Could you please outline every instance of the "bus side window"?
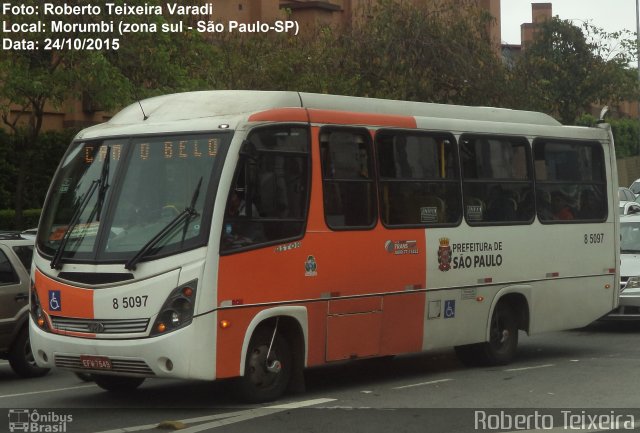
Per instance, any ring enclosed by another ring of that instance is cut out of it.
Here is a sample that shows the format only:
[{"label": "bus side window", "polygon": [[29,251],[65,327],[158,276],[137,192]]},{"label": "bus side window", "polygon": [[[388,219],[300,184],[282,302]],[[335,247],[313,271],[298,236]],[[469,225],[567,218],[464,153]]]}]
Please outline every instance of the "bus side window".
[{"label": "bus side window", "polygon": [[533,144],[533,151],[535,164],[537,195],[537,211],[539,220],[544,223],[560,223],[586,221],[604,221],[607,216],[607,202],[604,152],[599,142],[562,141],[558,140],[536,139]]},{"label": "bus side window", "polygon": [[375,225],[377,204],[375,194],[374,173],[370,134],[365,128],[322,128],[320,132],[320,142],[325,220],[330,229],[362,229],[371,228]]},{"label": "bus side window", "polygon": [[470,225],[483,224],[528,224],[534,220],[533,180],[529,142],[523,137],[513,137],[472,134],[463,134],[460,139],[460,150],[462,165],[463,187],[466,220]]},{"label": "bus side window", "polygon": [[258,128],[252,131],[243,146],[227,201],[221,244],[221,252],[228,252],[293,240],[303,236],[307,216],[309,184],[309,136],[307,127],[281,125]]},{"label": "bus side window", "polygon": [[388,227],[402,227],[413,226],[420,227],[438,225],[457,225],[461,218],[461,193],[459,185],[459,172],[454,137],[448,133],[424,132],[393,130],[381,130],[376,134],[375,141],[380,187],[381,217],[383,224]]}]

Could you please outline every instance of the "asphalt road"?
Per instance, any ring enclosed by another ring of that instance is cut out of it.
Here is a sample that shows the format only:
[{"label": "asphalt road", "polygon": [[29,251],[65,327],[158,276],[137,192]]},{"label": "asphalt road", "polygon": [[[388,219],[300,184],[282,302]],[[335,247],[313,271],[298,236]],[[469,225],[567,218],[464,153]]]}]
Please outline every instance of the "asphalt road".
[{"label": "asphalt road", "polygon": [[288,396],[277,402],[263,405],[243,405],[233,399],[230,382],[207,383],[178,381],[148,380],[135,392],[125,395],[113,395],[64,371],[55,371],[43,378],[26,380],[17,378],[6,362],[0,362],[0,406],[7,417],[0,416],[0,431],[10,431],[10,422],[29,417],[29,431],[99,432],[162,431],[179,429],[183,432],[213,431],[224,432],[410,432],[533,431],[537,428],[552,431],[576,431],[577,427],[592,428],[588,431],[626,431],[640,428],[640,323],[597,323],[580,330],[543,334],[531,337],[521,334],[518,359],[508,367],[466,368],[459,363],[452,350],[448,350],[382,360],[364,360],[306,371],[307,392]]}]

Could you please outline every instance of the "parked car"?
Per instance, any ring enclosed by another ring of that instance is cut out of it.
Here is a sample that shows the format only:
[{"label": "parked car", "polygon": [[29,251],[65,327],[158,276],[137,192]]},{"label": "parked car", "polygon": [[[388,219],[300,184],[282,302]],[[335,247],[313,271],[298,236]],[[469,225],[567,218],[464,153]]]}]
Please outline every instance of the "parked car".
[{"label": "parked car", "polygon": [[50,369],[37,367],[30,347],[28,326],[29,312],[29,298],[30,268],[33,255],[34,239],[23,236],[19,233],[6,233],[0,233],[0,357],[8,360],[13,370],[22,377],[37,377],[45,375]]},{"label": "parked car", "polygon": [[640,212],[640,203],[633,201],[635,202],[625,202],[623,206],[622,204],[620,207],[620,215],[628,215],[639,214]]},{"label": "parked car", "polygon": [[629,188],[636,196],[636,197],[640,195],[640,179],[636,179],[630,186]]},{"label": "parked car", "polygon": [[640,319],[640,215],[621,215],[620,219],[621,239],[621,265],[620,269],[621,279],[619,306],[605,317],[605,319]]},{"label": "parked car", "polygon": [[636,197],[634,193],[628,188],[624,187],[619,187],[618,190],[620,213],[623,216],[625,206],[629,203],[635,203]]},{"label": "parked car", "polygon": [[34,241],[37,234],[37,228],[32,228],[23,231],[19,234],[23,237],[29,239],[34,239]]},{"label": "parked car", "polygon": [[636,198],[636,196],[632,191],[631,189],[624,187],[619,187],[618,190],[619,200],[621,204],[624,202],[634,202]]}]

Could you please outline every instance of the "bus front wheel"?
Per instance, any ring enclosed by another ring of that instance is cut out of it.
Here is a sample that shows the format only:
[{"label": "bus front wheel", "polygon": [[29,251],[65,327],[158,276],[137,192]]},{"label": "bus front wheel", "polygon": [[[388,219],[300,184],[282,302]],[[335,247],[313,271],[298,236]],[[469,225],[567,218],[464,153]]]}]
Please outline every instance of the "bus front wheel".
[{"label": "bus front wheel", "polygon": [[293,359],[289,345],[286,339],[279,333],[267,328],[262,328],[252,336],[246,356],[244,376],[239,378],[237,389],[240,398],[246,402],[257,403],[271,401],[278,398],[284,393],[288,386],[292,375]]},{"label": "bus front wheel", "polygon": [[31,348],[28,328],[25,327],[20,331],[9,352],[8,360],[15,373],[24,378],[32,378],[44,376],[49,372],[49,369],[40,367],[36,364]]},{"label": "bus front wheel", "polygon": [[144,382],[145,378],[133,377],[92,374],[93,379],[96,384],[103,389],[113,392],[125,392],[134,390]]},{"label": "bus front wheel", "polygon": [[457,355],[463,364],[472,366],[479,365],[491,366],[508,364],[512,361],[516,354],[518,341],[518,330],[517,319],[514,311],[508,302],[500,302],[494,310],[491,320],[489,332],[489,341],[482,343],[455,347]]}]

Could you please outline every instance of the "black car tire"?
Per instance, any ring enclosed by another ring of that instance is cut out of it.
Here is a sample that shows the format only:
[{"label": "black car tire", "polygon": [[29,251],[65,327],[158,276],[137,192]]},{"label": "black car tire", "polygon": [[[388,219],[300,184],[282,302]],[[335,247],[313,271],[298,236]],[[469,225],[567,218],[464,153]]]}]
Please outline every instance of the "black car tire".
[{"label": "black car tire", "polygon": [[47,374],[51,369],[39,367],[36,363],[30,345],[28,328],[24,327],[18,334],[9,352],[8,360],[15,373],[22,377],[27,378],[41,377]]},{"label": "black car tire", "polygon": [[92,377],[95,383],[100,387],[108,391],[115,392],[126,392],[134,390],[140,386],[144,382],[145,378],[121,376],[116,376],[96,374],[92,374]]},{"label": "black car tire", "polygon": [[85,382],[91,382],[93,381],[93,377],[92,375],[88,373],[78,372],[74,372],[75,375],[81,380]]}]

